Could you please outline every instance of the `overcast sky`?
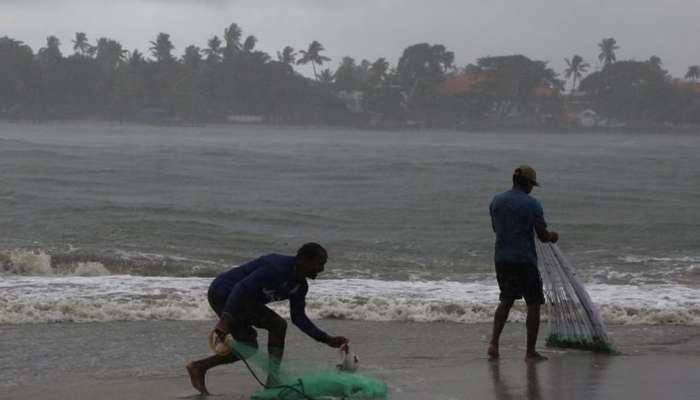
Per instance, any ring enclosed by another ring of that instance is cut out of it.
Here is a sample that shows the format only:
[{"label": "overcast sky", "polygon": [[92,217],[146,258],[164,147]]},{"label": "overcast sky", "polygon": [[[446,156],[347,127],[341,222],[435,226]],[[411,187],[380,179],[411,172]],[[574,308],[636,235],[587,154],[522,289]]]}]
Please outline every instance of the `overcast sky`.
[{"label": "overcast sky", "polygon": [[71,41],[76,31],[85,31],[92,43],[100,36],[115,38],[127,48],[145,50],[159,32],[170,33],[179,56],[189,43],[204,47],[208,38],[222,34],[225,27],[233,21],[243,27],[244,35],[253,34],[259,39],[258,47],[272,55],[286,45],[304,49],[311,40],[318,40],[325,46],[333,69],[343,55],[372,59],[385,56],[394,66],[405,46],[419,42],[442,43],[455,52],[457,65],[464,66],[482,56],[520,53],[535,59],[547,60],[558,73],[564,69],[563,58],[578,53],[594,66],[598,65],[596,44],[604,37],[615,37],[620,47],[617,59],[647,60],[652,54],[661,57],[665,67],[675,76],[684,75],[689,65],[700,64],[700,0],[363,0],[255,0],[0,0],[0,36],[7,35],[29,44],[35,51],[44,44],[46,36],[53,34],[61,39],[64,54],[73,52]]}]

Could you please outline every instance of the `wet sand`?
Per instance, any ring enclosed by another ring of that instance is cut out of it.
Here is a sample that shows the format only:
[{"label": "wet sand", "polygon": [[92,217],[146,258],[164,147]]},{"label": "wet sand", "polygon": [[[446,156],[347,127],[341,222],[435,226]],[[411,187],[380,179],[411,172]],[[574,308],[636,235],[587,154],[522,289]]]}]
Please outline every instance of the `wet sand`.
[{"label": "wet sand", "polygon": [[[550,360],[530,365],[523,361],[525,333],[523,324],[514,323],[506,326],[501,349],[502,359],[496,362],[487,361],[485,352],[490,328],[488,324],[376,322],[325,320],[318,323],[331,333],[350,337],[352,349],[359,355],[361,372],[385,379],[392,399],[697,399],[700,388],[700,327],[642,326],[614,326],[610,328],[611,336],[623,354],[616,356],[597,355],[574,350],[542,349]],[[209,355],[205,336],[214,323],[194,322],[120,322],[89,324],[0,325],[0,399],[142,399],[146,400],[165,399],[200,398],[191,387],[184,366],[187,361]],[[215,399],[247,399],[258,386],[241,363],[217,368],[209,374],[207,384]],[[336,363],[337,352],[306,337],[294,328],[289,328],[286,358],[291,363],[302,362],[331,367]]]}]

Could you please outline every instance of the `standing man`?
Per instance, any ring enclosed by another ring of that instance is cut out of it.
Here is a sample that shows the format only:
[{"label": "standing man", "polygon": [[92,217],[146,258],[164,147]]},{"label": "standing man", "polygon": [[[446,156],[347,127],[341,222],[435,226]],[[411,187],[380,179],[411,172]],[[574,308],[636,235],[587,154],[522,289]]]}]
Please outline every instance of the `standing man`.
[{"label": "standing man", "polygon": [[[277,384],[277,375],[283,354],[287,323],[283,318],[266,306],[267,303],[289,299],[291,321],[305,333],[316,340],[336,348],[348,342],[346,338],[339,336],[330,336],[314,325],[305,314],[305,299],[308,289],[306,278],[315,279],[318,273],[322,272],[328,257],[325,249],[317,243],[305,243],[297,252],[296,256],[269,254],[224,272],[214,279],[208,291],[208,300],[212,308],[220,318],[215,328],[215,333],[222,339],[230,333],[235,340],[257,350],[257,333],[253,327],[268,330],[268,352],[270,356],[270,364],[268,374],[268,385]],[[231,353],[226,355],[215,355],[196,361],[190,362],[186,367],[193,387],[203,394],[208,394],[205,382],[205,375],[209,369],[222,364],[228,364],[239,360],[238,355]]]},{"label": "standing man", "polygon": [[512,178],[513,186],[511,190],[495,195],[490,206],[490,213],[493,229],[496,234],[495,253],[495,262],[497,278],[500,291],[500,303],[495,312],[492,337],[488,351],[489,358],[496,360],[499,356],[499,339],[514,301],[524,297],[527,307],[527,317],[526,321],[527,339],[526,361],[538,361],[547,359],[535,350],[540,321],[540,308],[544,301],[543,286],[537,265],[537,256],[534,240],[535,232],[540,241],[555,243],[558,239],[558,233],[548,231],[540,201],[529,195],[534,186],[539,186],[534,169],[524,164],[515,170]]}]

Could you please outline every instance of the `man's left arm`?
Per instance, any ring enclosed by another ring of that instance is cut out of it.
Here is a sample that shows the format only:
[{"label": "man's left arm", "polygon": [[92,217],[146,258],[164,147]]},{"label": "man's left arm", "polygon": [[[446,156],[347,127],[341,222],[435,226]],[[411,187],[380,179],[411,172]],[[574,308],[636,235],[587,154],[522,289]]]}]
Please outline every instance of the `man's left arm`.
[{"label": "man's left arm", "polygon": [[534,204],[534,212],[535,222],[534,227],[537,235],[541,242],[546,243],[548,242],[555,243],[558,241],[558,233],[548,230],[546,222],[544,218],[544,214],[543,209],[540,203],[537,200]]},{"label": "man's left arm", "polygon": [[326,344],[332,347],[337,348],[348,342],[347,338],[340,336],[330,336],[315,325],[308,317],[305,312],[305,298],[307,290],[303,290],[295,295],[290,297],[290,314],[292,323],[309,336],[318,341]]}]

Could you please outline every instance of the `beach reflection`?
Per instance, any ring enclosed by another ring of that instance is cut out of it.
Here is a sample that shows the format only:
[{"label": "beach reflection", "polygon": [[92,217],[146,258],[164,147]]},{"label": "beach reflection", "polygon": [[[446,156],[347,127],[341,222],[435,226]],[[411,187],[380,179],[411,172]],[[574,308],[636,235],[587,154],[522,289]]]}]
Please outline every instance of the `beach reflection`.
[{"label": "beach reflection", "polygon": [[505,400],[520,399],[524,398],[528,400],[537,400],[542,399],[538,369],[541,363],[525,363],[524,373],[526,374],[525,379],[526,384],[524,388],[518,385],[509,384],[501,372],[501,363],[498,361],[491,361],[490,366],[491,376],[493,384],[494,393],[494,397],[499,400]]}]

